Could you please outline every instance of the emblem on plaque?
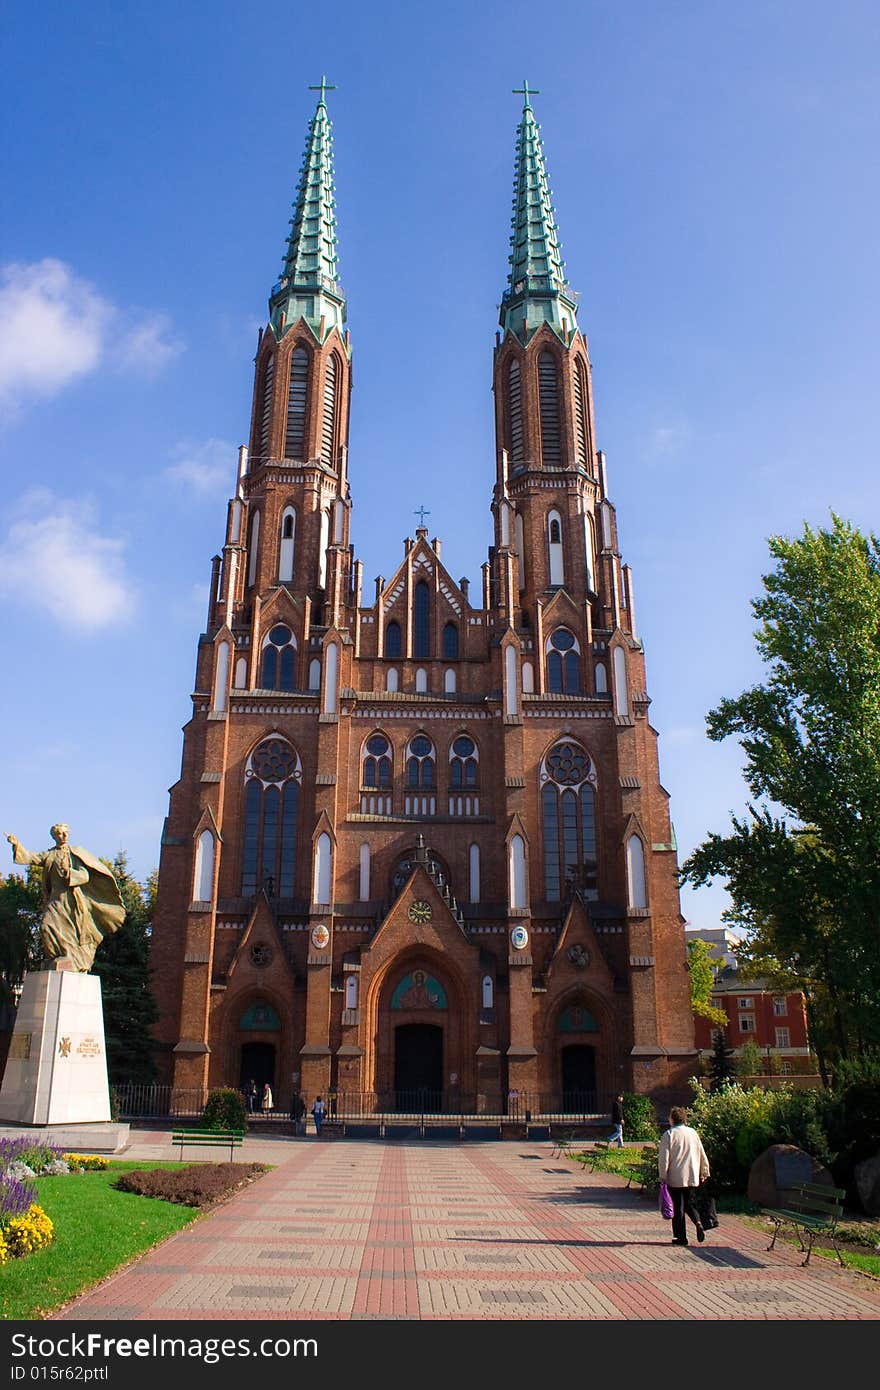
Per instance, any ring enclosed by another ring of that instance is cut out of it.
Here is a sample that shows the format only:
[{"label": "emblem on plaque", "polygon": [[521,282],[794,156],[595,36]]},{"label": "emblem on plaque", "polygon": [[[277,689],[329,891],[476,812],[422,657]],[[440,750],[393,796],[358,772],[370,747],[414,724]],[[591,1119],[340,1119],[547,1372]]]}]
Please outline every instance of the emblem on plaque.
[{"label": "emblem on plaque", "polygon": [[324,950],[330,942],[330,933],[328,927],[324,924],[318,924],[312,929],[311,936],[312,945],[318,950]]},{"label": "emblem on plaque", "polygon": [[68,1036],[62,1036],[59,1041],[58,1048],[58,1055],[63,1058],[67,1058],[70,1057],[72,1039]]},{"label": "emblem on plaque", "polygon": [[410,906],[408,910],[408,916],[411,921],[415,923],[431,922],[433,915],[432,906],[424,900],[416,900]]},{"label": "emblem on plaque", "polygon": [[519,923],[510,930],[510,943],[514,950],[521,951],[527,947],[529,940],[529,935],[525,926]]}]

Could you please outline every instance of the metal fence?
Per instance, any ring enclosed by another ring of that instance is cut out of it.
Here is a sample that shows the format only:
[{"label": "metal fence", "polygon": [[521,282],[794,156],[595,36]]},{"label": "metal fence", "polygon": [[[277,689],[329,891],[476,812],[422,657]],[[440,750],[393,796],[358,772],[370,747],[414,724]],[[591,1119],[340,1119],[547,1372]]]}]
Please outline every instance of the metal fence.
[{"label": "metal fence", "polygon": [[[519,1123],[546,1121],[585,1122],[608,1119],[612,1095],[594,1091],[510,1092],[499,1107],[483,1094],[463,1091],[400,1090],[349,1092],[330,1089],[325,1095],[328,1120],[386,1120],[430,1117],[507,1119]],[[201,1118],[209,1091],[203,1088],[182,1089],[166,1084],[123,1083],[112,1088],[116,1111],[120,1119]],[[289,1119],[293,1094],[276,1095],[276,1106],[264,1118],[283,1120]],[[308,1108],[313,1096],[306,1098]]]}]

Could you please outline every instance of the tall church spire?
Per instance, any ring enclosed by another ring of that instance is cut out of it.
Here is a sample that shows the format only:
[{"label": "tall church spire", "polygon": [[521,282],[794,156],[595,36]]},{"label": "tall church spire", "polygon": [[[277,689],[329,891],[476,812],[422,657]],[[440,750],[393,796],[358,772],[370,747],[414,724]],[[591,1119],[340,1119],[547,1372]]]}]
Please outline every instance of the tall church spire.
[{"label": "tall church spire", "polygon": [[[320,92],[315,114],[309,125],[281,278],[272,291],[269,302],[271,321],[277,336],[282,336],[283,326],[289,327],[302,316],[322,339],[334,325],[342,332],[346,317],[344,292],[338,280],[334,185],[332,124],[328,115],[325,97],[326,90],[333,90],[323,77],[319,88],[311,88]],[[319,330],[323,319],[323,335]]]},{"label": "tall church spire", "polygon": [[546,322],[561,336],[577,328],[576,315],[577,295],[566,282],[558,232],[549,190],[542,142],[531,104],[528,82],[520,91],[525,98],[517,138],[512,224],[509,283],[502,300],[500,322],[504,331],[511,330],[524,343],[542,323]]}]

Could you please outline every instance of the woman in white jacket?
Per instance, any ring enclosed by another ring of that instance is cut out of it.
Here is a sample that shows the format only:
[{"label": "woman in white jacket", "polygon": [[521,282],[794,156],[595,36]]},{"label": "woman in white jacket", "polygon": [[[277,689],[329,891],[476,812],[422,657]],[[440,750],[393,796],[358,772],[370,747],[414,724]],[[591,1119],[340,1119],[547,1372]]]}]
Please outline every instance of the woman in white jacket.
[{"label": "woman in white jacket", "polygon": [[685,1215],[695,1224],[698,1243],[704,1242],[705,1234],[695,1203],[696,1191],[709,1175],[709,1163],[698,1133],[686,1123],[687,1113],[682,1107],[673,1107],[669,1114],[670,1128],[661,1138],[658,1153],[658,1168],[660,1181],[667,1184],[673,1206],[672,1228],[674,1244],[688,1246]]}]

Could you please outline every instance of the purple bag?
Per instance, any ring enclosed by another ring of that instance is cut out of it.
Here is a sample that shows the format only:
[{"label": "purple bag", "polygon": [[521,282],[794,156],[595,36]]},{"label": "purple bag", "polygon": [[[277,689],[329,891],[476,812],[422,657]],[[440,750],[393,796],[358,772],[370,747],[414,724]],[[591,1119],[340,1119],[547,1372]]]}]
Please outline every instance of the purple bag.
[{"label": "purple bag", "polygon": [[667,1184],[664,1182],[660,1182],[659,1189],[659,1207],[661,1216],[665,1219],[671,1220],[673,1215],[673,1205]]}]

